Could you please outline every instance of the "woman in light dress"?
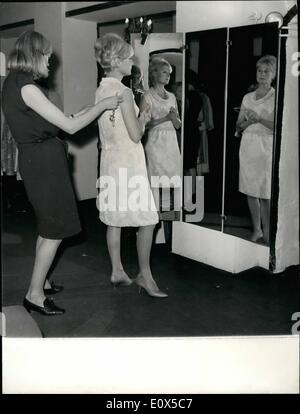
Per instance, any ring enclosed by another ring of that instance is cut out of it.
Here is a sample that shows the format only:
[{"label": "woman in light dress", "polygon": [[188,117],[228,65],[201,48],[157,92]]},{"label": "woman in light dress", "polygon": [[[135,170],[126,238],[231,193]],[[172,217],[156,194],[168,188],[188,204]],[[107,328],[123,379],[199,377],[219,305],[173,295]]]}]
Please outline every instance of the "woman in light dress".
[{"label": "woman in light dress", "polygon": [[139,110],[134,101],[132,91],[121,83],[122,78],[131,74],[133,50],[131,46],[116,34],[109,33],[96,40],[95,49],[95,57],[104,70],[106,76],[102,80],[96,92],[96,103],[112,93],[123,97],[123,102],[117,110],[103,114],[98,121],[100,138],[102,146],[100,169],[100,177],[97,184],[100,189],[97,201],[100,212],[100,220],[107,225],[107,244],[112,265],[111,284],[131,285],[132,281],[125,272],[121,260],[121,228],[129,226],[139,227],[137,235],[137,249],[140,272],[134,281],[140,288],[144,288],[150,296],[162,298],[169,296],[160,290],[152,276],[149,262],[154,228],[158,221],[158,216],[148,180],[145,157],[143,147],[140,141],[144,133],[145,125],[150,119],[147,109],[138,117]]},{"label": "woman in light dress", "polygon": [[177,137],[176,130],[181,127],[176,98],[174,94],[167,91],[164,87],[169,84],[172,67],[166,59],[158,57],[151,58],[149,66],[149,73],[150,89],[144,93],[140,106],[142,112],[146,107],[150,107],[151,115],[151,121],[147,124],[148,134],[145,149],[149,179],[151,180],[153,193],[158,210],[162,206],[162,210],[171,210],[170,192],[162,190],[161,201],[159,195],[159,189],[154,181],[154,177],[160,178],[164,176],[173,181],[164,183],[161,181],[159,186],[164,189],[174,187],[174,201],[179,203],[180,197],[180,154]]},{"label": "woman in light dress", "polygon": [[259,59],[256,65],[257,89],[245,95],[243,99],[237,122],[237,130],[242,132],[242,137],[239,156],[240,160],[239,183],[239,191],[247,195],[248,203],[253,225],[253,233],[251,237],[252,242],[263,238],[265,242],[269,241],[270,200],[271,192],[272,155],[273,143],[274,116],[275,104],[275,91],[271,84],[276,75],[276,58],[271,55],[265,55]]}]

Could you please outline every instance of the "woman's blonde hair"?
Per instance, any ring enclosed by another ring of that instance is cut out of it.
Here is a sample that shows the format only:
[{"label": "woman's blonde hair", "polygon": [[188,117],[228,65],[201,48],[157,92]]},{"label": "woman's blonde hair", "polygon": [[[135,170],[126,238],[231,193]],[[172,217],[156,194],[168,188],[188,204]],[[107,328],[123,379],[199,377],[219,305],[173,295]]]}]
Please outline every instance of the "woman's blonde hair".
[{"label": "woman's blonde hair", "polygon": [[50,43],[43,35],[38,32],[32,31],[25,31],[20,35],[15,44],[14,48],[9,57],[8,62],[8,69],[13,70],[20,70],[20,71],[32,73],[36,79],[40,78],[45,76],[43,68],[44,62],[44,56],[52,54],[52,47]]},{"label": "woman's blonde hair", "polygon": [[150,86],[153,86],[155,83],[156,79],[156,75],[162,67],[167,66],[169,69],[171,74],[172,70],[172,67],[169,62],[165,59],[160,57],[154,57],[150,60],[149,67],[149,82]]},{"label": "woman's blonde hair", "polygon": [[258,60],[256,64],[256,68],[257,68],[263,64],[267,65],[270,68],[274,75],[274,79],[276,75],[277,61],[276,57],[272,55],[266,55],[264,56],[263,56]]},{"label": "woman's blonde hair", "polygon": [[121,38],[119,35],[112,33],[108,33],[97,39],[94,48],[95,52],[95,56],[97,60],[105,72],[109,72],[119,65],[119,61],[126,59],[130,57],[134,54],[132,46]]}]

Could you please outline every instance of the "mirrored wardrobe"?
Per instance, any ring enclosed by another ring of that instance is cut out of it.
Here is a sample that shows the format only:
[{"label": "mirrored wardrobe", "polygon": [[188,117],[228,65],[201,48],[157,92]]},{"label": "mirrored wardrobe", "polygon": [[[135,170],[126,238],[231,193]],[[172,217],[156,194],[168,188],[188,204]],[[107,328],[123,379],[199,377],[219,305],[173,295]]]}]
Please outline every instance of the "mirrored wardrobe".
[{"label": "mirrored wardrobe", "polygon": [[[185,78],[184,156],[183,163],[184,175],[191,176],[193,181],[191,202],[187,204],[187,192],[185,196],[183,222],[191,222],[190,218],[195,212],[195,205],[202,204],[203,212],[196,215],[198,219],[194,224],[268,246],[268,237],[253,237],[253,221],[251,214],[252,205],[242,187],[241,180],[240,161],[245,162],[242,157],[241,142],[244,131],[238,130],[237,122],[244,96],[252,91],[253,98],[263,105],[269,99],[273,108],[268,113],[269,124],[263,126],[268,136],[267,148],[261,149],[270,153],[270,157],[260,158],[261,147],[252,147],[245,152],[254,151],[259,161],[246,167],[253,170],[248,179],[255,184],[265,176],[265,170],[268,169],[268,194],[261,197],[269,197],[268,202],[258,200],[266,210],[270,204],[272,181],[272,166],[273,136],[276,100],[276,59],[268,94],[261,98],[258,91],[259,82],[256,65],[260,58],[267,55],[278,57],[278,44],[279,34],[277,22],[240,27],[224,28],[186,33]],[[200,192],[196,190],[197,181],[201,183],[204,202],[198,199]],[[267,220],[270,221],[270,212],[267,211]],[[264,69],[269,65],[261,65]],[[262,77],[267,75],[263,72]]]},{"label": "mirrored wardrobe", "polygon": [[[254,25],[206,30],[186,33],[185,56],[185,71],[183,139],[183,198],[182,219],[181,223],[173,223],[173,235],[172,252],[205,263],[232,273],[238,273],[246,269],[257,266],[270,270],[272,259],[272,242],[269,237],[277,223],[274,211],[277,207],[275,171],[278,163],[278,156],[275,163],[274,153],[278,152],[276,128],[280,60],[280,31],[277,23],[266,23]],[[261,187],[262,181],[264,190],[257,193],[248,187]],[[268,61],[260,60],[268,56]],[[259,222],[259,230],[254,224]],[[253,209],[253,202],[257,208]]]}]

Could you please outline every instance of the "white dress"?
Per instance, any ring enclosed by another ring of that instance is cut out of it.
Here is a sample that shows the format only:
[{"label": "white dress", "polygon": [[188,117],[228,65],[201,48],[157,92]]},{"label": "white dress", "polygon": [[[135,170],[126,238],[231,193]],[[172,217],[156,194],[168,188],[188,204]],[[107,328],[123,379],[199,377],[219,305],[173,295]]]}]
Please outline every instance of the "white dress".
[{"label": "white dress", "polygon": [[[96,186],[99,188],[99,194],[97,200],[97,205],[100,212],[100,220],[106,224],[112,226],[122,227],[129,226],[144,226],[158,223],[158,216],[148,178],[144,150],[141,142],[136,143],[131,140],[124,122],[120,106],[115,112],[115,123],[110,120],[113,111],[105,111],[98,120],[99,132],[102,147],[100,163],[100,176]],[[118,79],[110,77],[103,78],[96,92],[96,103],[105,98],[117,94],[121,95],[127,87],[121,83]],[[139,111],[135,105],[136,115]]]},{"label": "white dress", "polygon": [[[154,127],[149,130],[147,141],[145,145],[145,149],[149,178],[153,176],[166,176],[170,178],[176,176],[180,176],[180,154],[176,131],[171,121],[167,121]],[[143,96],[146,102],[150,105],[151,111],[152,119],[159,119],[165,117],[169,112],[171,107],[177,108],[176,98],[174,94],[167,92],[167,99],[163,99],[157,94],[153,88],[150,88]]]},{"label": "white dress", "polygon": [[[239,176],[239,191],[253,197],[265,199],[270,199],[271,193],[272,154],[273,146],[273,133],[271,130],[260,123],[256,123],[249,126],[243,131],[239,154],[240,165]],[[263,98],[256,100],[256,92],[251,92],[245,95],[242,102],[242,107],[253,110],[266,120],[274,121],[275,95],[275,91],[272,87],[270,90]]]}]

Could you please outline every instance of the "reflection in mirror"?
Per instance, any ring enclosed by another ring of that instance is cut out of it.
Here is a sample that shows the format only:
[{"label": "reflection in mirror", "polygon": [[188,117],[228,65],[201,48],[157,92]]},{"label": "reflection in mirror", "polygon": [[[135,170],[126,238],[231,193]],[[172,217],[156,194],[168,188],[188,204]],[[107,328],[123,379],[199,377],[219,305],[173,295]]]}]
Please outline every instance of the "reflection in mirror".
[{"label": "reflection in mirror", "polygon": [[227,124],[226,158],[225,202],[224,215],[225,213],[224,232],[253,241],[268,244],[269,238],[270,205],[271,191],[272,159],[275,95],[276,60],[278,47],[278,31],[277,24],[263,24],[259,25],[233,28],[229,32],[230,39],[228,77]]},{"label": "reflection in mirror", "polygon": [[226,57],[226,46],[227,28],[190,33],[186,34],[186,56],[185,89],[184,143],[184,158],[183,167],[185,176],[192,179],[184,182],[184,220],[217,230],[221,230],[223,158],[224,114],[224,105]]},{"label": "reflection in mirror", "polygon": [[155,34],[148,35],[146,43],[141,45],[140,36],[133,35],[132,40],[134,51],[134,63],[131,81],[131,85],[137,105],[142,113],[146,111],[149,115],[149,120],[143,142],[146,158],[149,179],[156,206],[160,213],[161,225],[156,237],[156,242],[165,241],[170,230],[168,222],[180,219],[181,197],[181,157],[180,153],[181,143],[181,114],[182,58],[183,35],[179,33],[165,34]]}]

